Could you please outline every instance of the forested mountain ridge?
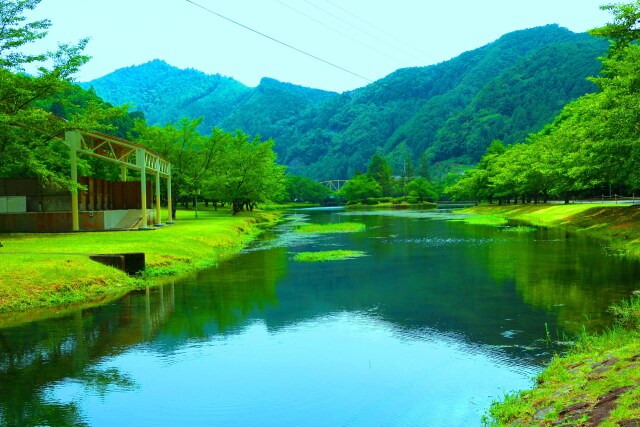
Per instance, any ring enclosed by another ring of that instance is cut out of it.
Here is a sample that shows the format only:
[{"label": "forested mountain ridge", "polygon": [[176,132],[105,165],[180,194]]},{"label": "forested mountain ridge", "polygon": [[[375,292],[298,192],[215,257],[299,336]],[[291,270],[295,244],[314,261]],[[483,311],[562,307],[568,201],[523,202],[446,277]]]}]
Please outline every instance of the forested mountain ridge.
[{"label": "forested mountain ridge", "polygon": [[85,88],[93,87],[97,94],[106,101],[116,105],[131,104],[134,110],[142,111],[150,124],[164,124],[178,120],[181,116],[192,117],[205,116],[204,125],[210,129],[226,117],[242,103],[250,95],[251,89],[234,79],[218,75],[209,75],[193,69],[178,69],[161,60],[156,60],[137,66],[125,67],[88,83],[79,83]]},{"label": "forested mountain ridge", "polygon": [[397,170],[409,156],[416,162],[422,155],[434,162],[474,164],[495,138],[511,143],[520,141],[552,120],[568,102],[597,88],[585,79],[598,74],[601,65],[597,59],[609,47],[606,42],[584,34],[576,34],[555,24],[506,34],[494,42],[444,62],[431,66],[400,69],[378,81],[356,90],[337,94],[265,79],[255,88],[249,88],[230,78],[206,75],[194,70],[179,70],[159,60],[121,70],[83,85],[93,86],[99,96],[116,105],[131,102],[144,113],[151,124],[163,124],[183,116],[205,118],[201,130],[208,133],[213,125],[231,131],[238,129],[267,138],[274,138],[280,161],[288,165],[290,171],[317,179],[348,178],[358,170],[362,171],[373,154],[382,153]]}]

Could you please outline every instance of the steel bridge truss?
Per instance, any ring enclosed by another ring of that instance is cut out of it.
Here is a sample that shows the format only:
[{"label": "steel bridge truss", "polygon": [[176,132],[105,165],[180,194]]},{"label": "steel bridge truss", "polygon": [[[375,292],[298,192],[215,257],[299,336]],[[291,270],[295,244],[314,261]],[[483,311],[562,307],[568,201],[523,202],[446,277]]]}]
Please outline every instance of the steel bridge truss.
[{"label": "steel bridge truss", "polygon": [[340,189],[349,181],[347,180],[330,180],[326,181],[322,181],[321,184],[322,184],[330,190],[336,192],[340,191]]}]

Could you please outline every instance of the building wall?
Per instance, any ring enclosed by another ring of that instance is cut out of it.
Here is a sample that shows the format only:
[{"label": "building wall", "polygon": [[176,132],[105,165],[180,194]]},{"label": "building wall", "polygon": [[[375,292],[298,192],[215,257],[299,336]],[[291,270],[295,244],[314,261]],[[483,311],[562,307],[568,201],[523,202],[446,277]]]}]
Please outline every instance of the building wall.
[{"label": "building wall", "polygon": [[[72,232],[72,216],[71,212],[28,212],[24,213],[0,214],[0,232],[33,233],[49,233]],[[79,225],[81,231],[97,231],[114,229],[120,221],[129,211],[88,211],[79,213]],[[155,213],[154,210],[147,210],[148,225],[154,224]]]}]

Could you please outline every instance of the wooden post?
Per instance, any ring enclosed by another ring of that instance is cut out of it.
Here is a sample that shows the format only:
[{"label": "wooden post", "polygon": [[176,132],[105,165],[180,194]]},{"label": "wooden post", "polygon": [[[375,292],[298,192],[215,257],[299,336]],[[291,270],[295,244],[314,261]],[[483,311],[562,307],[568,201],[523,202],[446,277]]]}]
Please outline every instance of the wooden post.
[{"label": "wooden post", "polygon": [[171,175],[171,168],[169,164],[167,174],[168,172],[167,185],[167,194],[168,212],[168,216],[167,223],[169,224],[173,224],[172,207],[172,196]]},{"label": "wooden post", "polygon": [[138,167],[140,167],[141,198],[141,204],[142,220],[141,229],[148,229],[147,208],[146,173],[146,150],[139,148],[136,151],[136,162]]},{"label": "wooden post", "polygon": [[160,226],[162,225],[161,220],[161,212],[160,203],[161,205],[160,196],[160,163],[158,160],[158,165],[156,170],[155,181],[155,225]]},{"label": "wooden post", "polygon": [[[75,186],[78,184],[77,167],[77,151],[80,147],[81,135],[78,131],[70,131],[65,133],[65,138],[70,150],[71,179]],[[72,222],[72,231],[79,231],[79,218],[78,195],[77,187],[74,186],[71,191],[71,200]]]}]

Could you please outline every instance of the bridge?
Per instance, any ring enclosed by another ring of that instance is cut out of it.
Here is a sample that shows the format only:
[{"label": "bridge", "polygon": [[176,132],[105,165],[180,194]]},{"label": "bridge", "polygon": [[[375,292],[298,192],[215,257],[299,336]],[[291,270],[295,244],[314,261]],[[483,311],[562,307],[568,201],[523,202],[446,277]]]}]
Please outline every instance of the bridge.
[{"label": "bridge", "polygon": [[347,180],[329,180],[320,182],[322,184],[326,187],[332,191],[336,192],[341,190],[340,189],[349,181]]}]

